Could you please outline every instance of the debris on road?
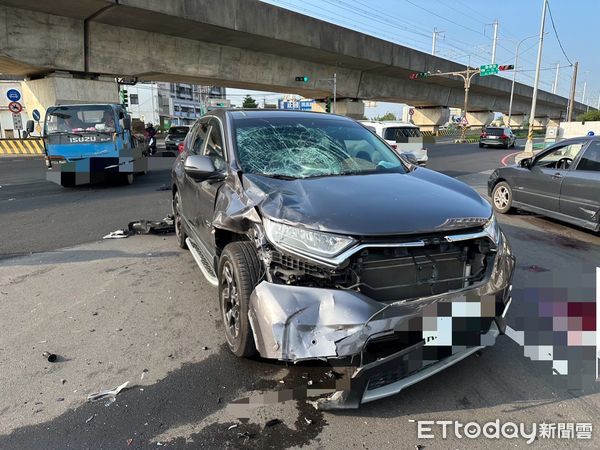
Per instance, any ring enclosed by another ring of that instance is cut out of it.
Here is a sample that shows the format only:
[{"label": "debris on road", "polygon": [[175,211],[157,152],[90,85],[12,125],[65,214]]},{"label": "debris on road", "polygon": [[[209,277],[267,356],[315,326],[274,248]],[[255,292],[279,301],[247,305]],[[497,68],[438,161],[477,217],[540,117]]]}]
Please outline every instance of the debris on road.
[{"label": "debris on road", "polygon": [[538,273],[544,272],[548,272],[550,270],[536,265],[530,265],[525,269],[531,272]]},{"label": "debris on road", "polygon": [[86,397],[88,402],[94,402],[102,400],[109,400],[108,405],[116,400],[116,396],[124,389],[126,388],[129,383],[129,380],[121,385],[111,390],[103,390],[96,393],[90,394]]},{"label": "debris on road", "polygon": [[85,423],[86,423],[86,424],[90,422],[94,419],[94,415],[91,416],[87,419]]},{"label": "debris on road", "polygon": [[168,185],[164,184],[162,185],[155,190],[157,191],[167,191],[171,190],[171,187]]},{"label": "debris on road", "polygon": [[312,420],[305,417],[304,419],[307,424],[307,425],[311,425],[313,422]]},{"label": "debris on road", "polygon": [[229,425],[228,430],[230,430],[238,427],[238,424],[234,424],[230,426]]},{"label": "debris on road", "polygon": [[133,221],[129,223],[127,229],[122,229],[116,230],[104,236],[103,239],[120,239],[127,238],[132,235],[139,234],[167,234],[176,232],[172,214],[158,221],[142,220]]},{"label": "debris on road", "polygon": [[143,380],[146,374],[147,372],[148,374],[148,369],[143,369],[140,379]]},{"label": "debris on road", "polygon": [[60,383],[64,385],[65,384],[67,380],[65,379],[61,379],[60,382],[62,382]]},{"label": "debris on road", "polygon": [[46,358],[48,362],[49,362],[53,363],[57,361],[57,355],[46,351],[42,353],[42,356]]},{"label": "debris on road", "polygon": [[279,419],[275,418],[270,420],[265,423],[265,427],[272,427],[282,423],[283,422]]},{"label": "debris on road", "polygon": [[133,440],[134,439],[130,438],[128,439],[127,440],[127,445],[128,447],[131,446],[132,442],[133,444]]}]

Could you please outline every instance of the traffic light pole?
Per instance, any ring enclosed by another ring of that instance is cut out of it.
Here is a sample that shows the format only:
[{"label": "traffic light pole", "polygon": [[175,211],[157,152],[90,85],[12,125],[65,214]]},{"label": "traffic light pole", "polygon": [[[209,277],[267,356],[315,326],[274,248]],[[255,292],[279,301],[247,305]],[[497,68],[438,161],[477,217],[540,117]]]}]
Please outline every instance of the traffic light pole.
[{"label": "traffic light pole", "polygon": [[[444,72],[438,72],[427,75],[430,76],[458,76],[462,78],[464,83],[464,93],[465,91],[464,99],[463,118],[463,122],[466,122],[466,118],[468,107],[468,99],[471,81],[475,75],[480,74],[480,69],[472,69],[468,65],[466,71]],[[461,134],[461,141],[464,142],[466,138],[467,123],[463,123]]]}]

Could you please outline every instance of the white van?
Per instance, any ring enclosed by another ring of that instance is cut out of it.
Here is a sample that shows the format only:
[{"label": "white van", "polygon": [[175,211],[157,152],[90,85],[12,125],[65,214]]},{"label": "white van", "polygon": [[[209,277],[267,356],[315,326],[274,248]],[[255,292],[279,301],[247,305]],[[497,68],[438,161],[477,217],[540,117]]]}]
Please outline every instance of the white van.
[{"label": "white van", "polygon": [[364,126],[374,132],[385,140],[393,148],[402,154],[413,154],[419,165],[426,165],[428,158],[427,150],[423,146],[423,137],[418,126],[410,123],[397,121],[358,121]]}]

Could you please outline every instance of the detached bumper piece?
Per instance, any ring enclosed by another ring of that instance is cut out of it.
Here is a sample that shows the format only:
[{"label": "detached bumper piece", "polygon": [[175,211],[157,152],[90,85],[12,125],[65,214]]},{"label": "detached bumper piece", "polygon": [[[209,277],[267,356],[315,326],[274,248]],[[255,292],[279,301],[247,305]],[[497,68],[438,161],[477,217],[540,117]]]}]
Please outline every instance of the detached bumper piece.
[{"label": "detached bumper piece", "polygon": [[261,282],[252,293],[248,312],[258,350],[262,357],[294,362],[313,359],[327,360],[332,366],[352,367],[349,388],[319,400],[321,409],[356,408],[361,404],[391,395],[459,361],[486,346],[494,344],[496,336],[504,331],[504,317],[510,301],[510,287],[515,261],[503,238],[484,279],[472,285],[438,294],[392,302],[389,297],[373,290],[377,300],[353,289],[332,289]]}]

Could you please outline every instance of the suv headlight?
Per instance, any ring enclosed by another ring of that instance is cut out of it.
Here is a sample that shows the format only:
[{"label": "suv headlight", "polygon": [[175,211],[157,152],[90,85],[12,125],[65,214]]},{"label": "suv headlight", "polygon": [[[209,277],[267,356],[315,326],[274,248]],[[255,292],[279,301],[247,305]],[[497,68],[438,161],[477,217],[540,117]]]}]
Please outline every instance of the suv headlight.
[{"label": "suv headlight", "polygon": [[490,238],[494,243],[498,244],[500,239],[500,231],[494,212],[489,220],[484,226],[484,231]]},{"label": "suv headlight", "polygon": [[327,258],[335,256],[355,243],[355,240],[350,237],[316,231],[288,225],[282,223],[264,219],[263,223],[266,235],[270,242],[278,246],[310,255]]}]

